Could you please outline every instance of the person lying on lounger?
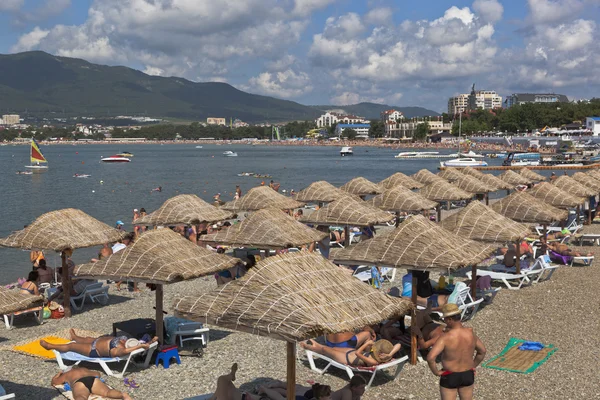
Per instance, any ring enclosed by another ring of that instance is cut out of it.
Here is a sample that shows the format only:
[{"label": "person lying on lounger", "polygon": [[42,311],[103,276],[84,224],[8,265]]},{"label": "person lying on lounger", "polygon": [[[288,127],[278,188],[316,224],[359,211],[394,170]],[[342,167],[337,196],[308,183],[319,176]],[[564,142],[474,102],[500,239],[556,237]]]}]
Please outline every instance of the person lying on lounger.
[{"label": "person lying on lounger", "polygon": [[409,300],[412,300],[412,292],[413,288],[412,283],[413,272],[417,278],[417,305],[424,307],[428,307],[428,303],[431,303],[433,311],[440,311],[443,305],[445,305],[448,301],[449,295],[433,293],[433,289],[429,279],[429,273],[425,271],[412,271],[402,277],[402,292],[396,287],[389,288],[388,295],[396,297],[403,297]]},{"label": "person lying on lounger", "polygon": [[[307,387],[300,385],[296,385],[296,389],[295,391],[296,395],[295,400],[334,400],[330,386],[317,383],[311,387]],[[268,385],[259,386],[258,393],[259,395],[264,396],[270,400],[287,400],[287,382],[276,381]]]},{"label": "person lying on lounger", "polygon": [[399,351],[401,347],[400,343],[393,345],[387,340],[381,340],[374,342],[368,339],[359,349],[334,347],[334,348],[322,345],[312,340],[304,342],[300,342],[300,346],[305,349],[310,350],[323,355],[339,363],[351,366],[363,366],[370,367],[389,362],[393,357],[393,355]]},{"label": "person lying on lounger", "polygon": [[103,336],[96,338],[77,336],[73,328],[70,331],[71,340],[75,343],[61,344],[55,344],[49,343],[40,339],[40,345],[47,350],[56,350],[62,353],[72,351],[91,358],[102,358],[119,357],[124,356],[138,349],[148,349],[150,345],[158,340],[156,336],[148,343],[142,343],[134,339],[129,339],[125,336],[116,337],[108,336]]},{"label": "person lying on lounger", "polygon": [[51,383],[53,386],[68,383],[71,388],[74,400],[83,400],[87,399],[92,395],[102,396],[104,398],[117,399],[132,400],[129,394],[110,388],[103,382],[99,379],[101,375],[99,372],[90,370],[82,367],[74,367],[66,372],[60,372],[52,378]]},{"label": "person lying on lounger", "polygon": [[366,326],[361,331],[357,333],[349,332],[344,332],[333,334],[326,335],[325,339],[327,347],[353,348],[357,348],[361,346],[365,341],[370,340],[376,340],[376,334],[372,328]]},{"label": "person lying on lounger", "polygon": [[578,257],[589,256],[593,256],[593,253],[582,254],[582,253],[575,251],[571,249],[565,244],[558,242],[551,243],[547,243],[545,238],[541,238],[542,245],[546,245],[548,250],[550,250],[563,256]]},{"label": "person lying on lounger", "polygon": [[213,395],[207,400],[259,400],[259,397],[240,391],[233,383],[236,379],[236,374],[238,367],[238,363],[233,363],[230,373],[220,376],[217,380],[217,387]]}]

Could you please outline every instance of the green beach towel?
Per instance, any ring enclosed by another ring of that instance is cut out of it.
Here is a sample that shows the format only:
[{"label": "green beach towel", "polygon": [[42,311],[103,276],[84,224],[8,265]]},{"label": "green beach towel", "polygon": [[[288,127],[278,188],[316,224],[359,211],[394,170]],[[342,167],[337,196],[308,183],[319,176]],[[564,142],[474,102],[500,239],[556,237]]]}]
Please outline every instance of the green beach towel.
[{"label": "green beach towel", "polygon": [[553,345],[544,345],[543,349],[539,351],[518,350],[520,345],[528,341],[514,338],[511,338],[502,352],[483,364],[484,367],[488,368],[520,373],[528,374],[534,371],[551,357],[550,356],[558,349]]}]

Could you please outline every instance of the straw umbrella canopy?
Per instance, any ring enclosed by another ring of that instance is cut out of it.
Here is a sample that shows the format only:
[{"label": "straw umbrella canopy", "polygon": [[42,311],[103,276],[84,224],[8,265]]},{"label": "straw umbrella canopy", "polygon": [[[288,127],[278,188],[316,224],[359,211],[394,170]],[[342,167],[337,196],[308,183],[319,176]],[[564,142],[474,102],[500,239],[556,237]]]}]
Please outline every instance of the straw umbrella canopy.
[{"label": "straw umbrella canopy", "polygon": [[305,223],[325,225],[368,226],[385,223],[395,219],[394,215],[371,206],[365,202],[356,200],[350,197],[346,197],[335,201],[309,214],[305,214],[300,218],[300,222]]},{"label": "straw umbrella canopy", "polygon": [[544,176],[535,172],[530,169],[525,167],[521,169],[519,173],[526,178],[532,181],[537,182],[545,181],[547,178]]},{"label": "straw umbrella canopy", "polygon": [[402,186],[408,189],[418,189],[424,186],[423,184],[404,174],[400,172],[398,172],[379,182],[379,186],[380,186],[384,189],[390,189],[398,186]]},{"label": "straw umbrella canopy", "polygon": [[318,181],[309,185],[309,186],[292,196],[292,199],[303,202],[331,202],[341,197],[347,193],[334,186],[326,181]]},{"label": "straw umbrella canopy", "polygon": [[320,241],[328,234],[308,227],[278,209],[265,209],[253,213],[241,223],[237,224],[213,234],[204,235],[199,238],[199,241],[231,245],[242,247],[255,247],[263,249],[283,249],[291,247],[296,247]]},{"label": "straw umbrella canopy", "polygon": [[566,219],[568,215],[567,211],[552,206],[532,196],[526,192],[516,192],[489,206],[495,211],[515,221],[526,223],[536,223],[546,225]]},{"label": "straw umbrella canopy", "polygon": [[421,170],[411,176],[411,178],[425,185],[427,185],[434,182],[445,181],[444,179],[434,174],[430,171],[426,169],[421,169]]},{"label": "straw umbrella canopy", "polygon": [[421,189],[420,189],[418,193],[429,200],[438,201],[454,201],[467,200],[472,198],[473,194],[465,191],[457,187],[438,177],[437,178],[441,180],[428,184]]},{"label": "straw umbrella canopy", "polygon": [[437,203],[426,198],[420,194],[412,191],[403,186],[398,186],[385,190],[383,193],[366,202],[368,204],[383,210],[399,212],[403,211],[408,212],[429,210],[436,207]]},{"label": "straw umbrella canopy", "polygon": [[595,196],[598,192],[597,190],[587,186],[568,176],[564,175],[554,180],[552,184],[558,188],[568,193],[573,196],[580,197],[584,197]]},{"label": "straw umbrella canopy", "polygon": [[528,191],[529,194],[553,206],[560,208],[571,208],[576,207],[584,203],[584,199],[580,197],[576,197],[567,192],[566,192],[551,184],[543,181]]},{"label": "straw umbrella canopy", "polygon": [[438,173],[437,176],[438,176],[450,182],[452,182],[465,176],[458,169],[450,167],[451,168],[446,168]]},{"label": "straw umbrella canopy", "polygon": [[454,185],[460,189],[470,193],[478,194],[489,193],[498,189],[489,185],[481,181],[474,177],[470,176],[462,175],[463,176],[451,182]]},{"label": "straw umbrella canopy", "polygon": [[533,181],[511,170],[508,170],[498,176],[499,178],[508,183],[514,186],[523,185],[528,185],[533,183]]},{"label": "straw umbrella canopy", "polygon": [[454,235],[437,224],[420,215],[416,215],[405,220],[394,231],[378,235],[374,238],[345,249],[338,250],[332,254],[335,262],[344,264],[357,265],[365,263],[374,265],[423,270],[435,268],[441,269],[456,268],[470,265],[474,265],[488,257],[494,251],[493,247]]},{"label": "straw umbrella canopy", "polygon": [[520,223],[514,221],[498,213],[491,208],[484,205],[480,202],[473,202],[459,212],[454,214],[440,222],[440,226],[457,235],[460,237],[474,240],[492,242],[502,242],[518,240],[526,236],[529,232],[529,227]]},{"label": "straw umbrella canopy", "polygon": [[495,176],[491,174],[487,174],[477,170],[471,167],[466,167],[460,170],[465,175],[471,176],[492,187],[496,188],[497,190],[504,189],[512,189],[513,185],[510,184]]},{"label": "straw umbrella canopy", "polygon": [[129,280],[157,284],[156,297],[156,331],[161,343],[163,343],[163,284],[167,284],[213,274],[217,272],[234,266],[239,260],[231,257],[216,253],[201,247],[169,229],[160,229],[145,232],[132,244],[123,250],[97,262],[76,266],[74,273],[78,278]]},{"label": "straw umbrella canopy", "polygon": [[266,186],[260,186],[251,189],[239,199],[225,203],[221,208],[226,210],[237,211],[253,211],[268,208],[289,209],[293,209],[303,207],[304,204],[291,198],[282,195],[271,188]]},{"label": "straw umbrella canopy", "polygon": [[586,172],[586,173],[595,179],[600,180],[600,171],[595,169],[593,169]]},{"label": "straw umbrella canopy", "polygon": [[9,314],[37,306],[41,305],[44,297],[27,294],[23,294],[16,290],[11,290],[0,287],[0,314]]},{"label": "straw umbrella canopy", "polygon": [[352,331],[366,325],[370,325],[409,313],[413,308],[409,301],[391,297],[376,289],[362,283],[316,253],[301,252],[270,257],[261,261],[241,279],[233,281],[218,289],[196,296],[188,296],[176,300],[175,307],[177,316],[240,331],[287,341],[287,379],[288,385],[287,398],[295,398],[296,341],[317,337],[325,334]]},{"label": "straw umbrella canopy", "polygon": [[202,223],[211,223],[233,218],[233,213],[216,207],[206,202],[197,196],[188,194],[182,194],[169,199],[157,210],[134,221],[136,225],[174,225],[179,224],[194,225]]},{"label": "straw umbrella canopy", "polygon": [[593,189],[596,193],[600,193],[600,175],[597,179],[592,175],[581,172],[577,172],[571,177],[575,180],[583,185],[587,186],[589,188]]},{"label": "straw umbrella canopy", "polygon": [[80,248],[90,247],[118,241],[123,238],[125,234],[92,217],[80,210],[69,208],[46,213],[42,215],[24,229],[16,232],[0,240],[0,246],[30,250],[35,249],[61,252],[62,266],[62,278],[65,314],[66,318],[71,315],[70,303],[69,299],[71,287],[67,264],[67,252]]},{"label": "straw umbrella canopy", "polygon": [[345,184],[340,187],[340,189],[351,194],[360,196],[381,194],[382,188],[378,185],[362,177],[358,177],[351,180]]}]

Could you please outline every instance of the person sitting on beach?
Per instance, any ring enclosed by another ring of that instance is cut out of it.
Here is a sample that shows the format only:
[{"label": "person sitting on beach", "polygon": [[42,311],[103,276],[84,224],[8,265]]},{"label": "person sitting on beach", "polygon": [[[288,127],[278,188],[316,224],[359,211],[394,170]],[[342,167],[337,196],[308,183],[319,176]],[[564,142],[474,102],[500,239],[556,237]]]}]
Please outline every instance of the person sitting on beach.
[{"label": "person sitting on beach", "polygon": [[[431,303],[426,310],[417,310],[415,323],[411,325],[411,331],[417,335],[417,343],[419,349],[428,349],[432,347],[443,333],[443,326],[435,322],[430,318],[431,311]],[[404,324],[404,316],[395,319],[391,319],[381,326],[380,331],[381,337],[392,342],[401,341],[407,338],[407,333]]]},{"label": "person sitting on beach", "polygon": [[39,261],[45,259],[45,258],[44,254],[42,250],[36,251],[38,250],[32,250],[30,253],[30,260],[32,264],[33,267],[36,268],[39,266]]},{"label": "person sitting on beach", "polygon": [[127,393],[112,389],[106,385],[103,381],[99,379],[101,376],[100,372],[90,370],[83,367],[75,366],[65,372],[60,372],[52,378],[51,383],[54,386],[68,383],[71,388],[74,400],[82,400],[87,399],[92,395],[97,395],[103,398],[133,400]]},{"label": "person sitting on beach", "polygon": [[47,350],[56,350],[62,353],[71,351],[92,358],[98,358],[121,357],[127,355],[136,350],[142,348],[147,350],[151,344],[159,339],[155,336],[149,343],[143,343],[135,339],[129,339],[125,336],[114,337],[110,336],[101,336],[97,338],[79,336],[75,333],[74,329],[70,329],[70,338],[75,343],[61,344],[55,344],[40,340],[40,345]]},{"label": "person sitting on beach", "polygon": [[295,214],[294,212],[293,218],[297,220],[299,220],[303,215],[303,211],[302,209],[298,209],[296,212]]},{"label": "person sitting on beach", "polygon": [[[506,267],[514,267],[516,262],[517,253],[516,252],[516,247],[514,243],[512,243],[506,248],[502,248],[500,252],[504,254],[503,263]],[[525,241],[520,242],[520,250],[519,254],[521,258],[523,256],[528,257],[533,256],[533,250],[531,245]]]},{"label": "person sitting on beach", "polygon": [[[432,310],[435,311],[439,311],[444,304],[448,303],[449,295],[433,293],[433,289],[429,279],[429,272],[409,270],[409,273],[403,276],[402,281],[402,289],[401,296],[411,300],[412,296],[412,277],[414,273],[417,278],[417,305],[424,307],[428,307],[428,303],[431,302]],[[392,288],[388,292],[391,296],[398,292]]]},{"label": "person sitting on beach", "polygon": [[376,334],[373,329],[366,325],[361,331],[357,333],[351,332],[344,332],[332,334],[325,335],[325,342],[328,347],[351,348],[359,348],[362,344],[368,340],[376,340]]},{"label": "person sitting on beach", "polygon": [[20,289],[20,293],[29,294],[33,295],[38,296],[39,294],[38,288],[36,284],[37,281],[39,276],[38,271],[34,270],[29,272],[27,281],[22,284]]},{"label": "person sitting on beach", "polygon": [[[296,385],[295,391],[296,395],[295,400],[331,400],[333,399],[331,387],[327,385],[323,385],[316,383],[311,387],[307,387],[300,385]],[[258,394],[266,396],[270,400],[287,400],[287,383],[282,381],[276,381],[266,385],[259,386]]]},{"label": "person sitting on beach", "polygon": [[54,280],[54,272],[52,268],[48,267],[47,267],[45,258],[39,261],[39,265],[37,269],[38,275],[37,285],[38,284],[46,283],[51,284]]},{"label": "person sitting on beach", "polygon": [[339,363],[351,366],[364,366],[369,367],[388,362],[392,359],[394,354],[398,352],[401,348],[400,344],[393,345],[387,340],[382,339],[375,342],[371,340],[367,340],[359,349],[349,348],[331,347],[323,345],[311,340],[304,342],[300,342],[300,346],[305,349],[310,350],[323,355]]},{"label": "person sitting on beach", "polygon": [[217,386],[215,392],[208,400],[259,400],[259,398],[248,393],[240,391],[233,383],[236,379],[236,373],[238,369],[238,363],[233,363],[230,373],[220,376],[217,380]]},{"label": "person sitting on beach", "polygon": [[330,241],[338,243],[343,244],[345,240],[345,231],[343,230],[331,230],[330,233]]}]

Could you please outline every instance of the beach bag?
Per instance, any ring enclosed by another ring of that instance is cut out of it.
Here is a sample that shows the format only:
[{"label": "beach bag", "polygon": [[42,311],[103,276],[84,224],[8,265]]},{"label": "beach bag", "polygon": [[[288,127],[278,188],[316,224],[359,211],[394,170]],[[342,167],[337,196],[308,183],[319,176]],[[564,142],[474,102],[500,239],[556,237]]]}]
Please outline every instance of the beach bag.
[{"label": "beach bag", "polygon": [[50,318],[53,319],[60,319],[64,317],[64,307],[59,304],[55,302],[51,302],[48,307],[50,311]]},{"label": "beach bag", "polygon": [[44,307],[43,310],[43,319],[49,319],[51,316],[51,312],[49,308],[48,307]]}]

